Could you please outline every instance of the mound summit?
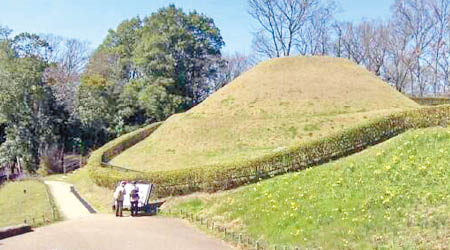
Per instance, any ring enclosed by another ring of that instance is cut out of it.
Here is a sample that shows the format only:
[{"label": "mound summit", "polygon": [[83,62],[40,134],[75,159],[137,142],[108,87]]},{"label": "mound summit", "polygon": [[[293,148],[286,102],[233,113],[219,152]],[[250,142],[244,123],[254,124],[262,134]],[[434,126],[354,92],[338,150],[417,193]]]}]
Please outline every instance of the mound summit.
[{"label": "mound summit", "polygon": [[205,166],[219,163],[223,164],[255,158],[294,145],[310,141],[356,125],[362,122],[400,110],[417,107],[417,104],[362,67],[344,59],[325,57],[290,57],[270,60],[259,64],[212,95],[199,105],[184,113],[171,116],[166,122],[149,137],[116,157],[111,163],[143,171],[166,170]]}]

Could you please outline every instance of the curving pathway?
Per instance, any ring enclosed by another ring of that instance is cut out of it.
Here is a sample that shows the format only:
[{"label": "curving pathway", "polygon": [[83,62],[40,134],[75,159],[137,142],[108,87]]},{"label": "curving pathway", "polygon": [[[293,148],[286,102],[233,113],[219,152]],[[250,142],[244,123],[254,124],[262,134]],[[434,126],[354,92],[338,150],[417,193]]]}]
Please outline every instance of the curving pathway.
[{"label": "curving pathway", "polygon": [[86,216],[91,214],[88,210],[78,199],[71,191],[71,184],[65,182],[55,181],[44,181],[49,187],[56,204],[58,208],[64,219],[73,219],[80,218]]},{"label": "curving pathway", "polygon": [[120,250],[129,249],[138,250],[150,249],[155,250],[159,249],[164,250],[212,250],[233,249],[221,241],[208,236],[189,226],[181,220],[177,219],[158,217],[127,217],[117,218],[111,215],[90,215],[85,217],[66,221],[38,228],[33,232],[5,239],[0,242],[0,249],[23,250],[106,250]]},{"label": "curving pathway", "polygon": [[144,249],[179,250],[223,250],[232,248],[224,242],[209,236],[190,226],[180,219],[153,216],[137,217],[116,217],[112,215],[100,214],[91,214],[70,190],[71,184],[55,181],[46,181],[59,209],[66,221],[61,222],[37,228],[32,232],[5,239],[0,241],[0,249],[11,250],[117,250],[131,249],[136,250]]}]

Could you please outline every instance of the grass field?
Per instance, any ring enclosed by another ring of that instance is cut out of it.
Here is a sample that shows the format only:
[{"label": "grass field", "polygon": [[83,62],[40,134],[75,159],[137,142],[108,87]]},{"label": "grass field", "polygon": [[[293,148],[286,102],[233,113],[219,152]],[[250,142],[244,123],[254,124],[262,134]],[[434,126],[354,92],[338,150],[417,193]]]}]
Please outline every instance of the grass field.
[{"label": "grass field", "polygon": [[57,211],[53,216],[52,209],[53,209],[50,200],[51,198],[47,192],[46,186],[41,182],[33,180],[26,180],[28,181],[9,182],[0,187],[0,227],[10,226],[24,223],[24,219],[29,224],[36,226],[50,223],[59,219]]},{"label": "grass field", "polygon": [[450,169],[450,129],[435,128],[407,132],[382,144],[373,147],[359,154],[301,172],[280,176],[235,190],[211,195],[199,195],[190,199],[182,198],[182,203],[173,206],[212,219],[220,224],[263,240],[269,244],[290,245],[324,249],[446,249],[450,244]]},{"label": "grass field", "polygon": [[156,131],[149,137],[115,158],[111,163],[125,167],[145,171],[177,169],[202,166],[219,163],[223,164],[255,158],[291,146],[332,134],[342,129],[354,126],[358,123],[402,109],[418,107],[416,103],[396,91],[371,73],[359,66],[346,60],[326,57],[294,57],[265,61],[215,93],[202,103],[185,113],[172,116]]}]

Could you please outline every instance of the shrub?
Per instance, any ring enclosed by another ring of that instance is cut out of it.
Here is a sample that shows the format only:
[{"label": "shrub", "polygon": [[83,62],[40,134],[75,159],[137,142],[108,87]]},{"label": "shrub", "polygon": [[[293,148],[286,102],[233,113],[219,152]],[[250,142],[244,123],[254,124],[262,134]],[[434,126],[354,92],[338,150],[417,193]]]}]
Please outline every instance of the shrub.
[{"label": "shrub", "polygon": [[446,105],[450,104],[450,98],[446,97],[411,97],[412,100],[421,105],[433,106],[440,105]]},{"label": "shrub", "polygon": [[118,168],[102,167],[102,160],[108,160],[152,133],[160,124],[155,124],[112,141],[94,153],[89,160],[91,178],[100,186],[113,187],[119,180],[145,180],[156,184],[156,192],[158,196],[180,195],[200,191],[214,191],[227,189],[254,182],[280,174],[300,170],[357,152],[369,146],[391,138],[409,129],[421,128],[437,126],[446,126],[450,121],[450,105],[444,106],[428,107],[396,113],[355,127],[315,141],[294,146],[283,151],[264,156],[259,159],[225,165],[221,164],[176,170],[147,172],[128,171]]}]

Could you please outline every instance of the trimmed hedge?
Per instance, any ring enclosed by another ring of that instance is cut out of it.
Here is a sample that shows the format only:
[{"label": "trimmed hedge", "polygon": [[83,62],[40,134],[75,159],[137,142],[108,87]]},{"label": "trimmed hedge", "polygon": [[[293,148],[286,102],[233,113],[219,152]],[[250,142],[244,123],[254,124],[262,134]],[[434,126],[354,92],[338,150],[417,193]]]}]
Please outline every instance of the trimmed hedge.
[{"label": "trimmed hedge", "polygon": [[[109,142],[91,154],[88,160],[87,165],[89,168],[89,172],[91,177],[98,185],[106,187],[114,187],[115,182],[113,186],[110,181],[106,182],[102,180],[105,178],[96,178],[95,171],[97,169],[105,167],[107,162],[125,150],[146,138],[158,128],[163,122],[157,122],[159,123],[154,123],[147,126],[119,137]],[[122,169],[118,171],[132,171],[124,168],[114,167],[110,168]]]},{"label": "trimmed hedge", "polygon": [[421,105],[432,106],[442,105],[446,105],[450,104],[450,98],[446,97],[410,97],[412,100]]},{"label": "trimmed hedge", "polygon": [[126,135],[128,140],[120,138],[106,145],[93,155],[89,161],[91,178],[99,185],[112,188],[119,180],[145,180],[156,184],[156,192],[159,197],[187,194],[198,191],[206,191],[210,192],[228,189],[254,182],[277,175],[300,170],[357,152],[369,146],[391,138],[409,129],[421,128],[437,126],[447,126],[450,122],[450,105],[444,106],[428,107],[396,113],[370,122],[309,143],[300,144],[284,151],[265,156],[254,160],[225,165],[222,164],[176,170],[148,172],[143,173],[137,172],[127,172],[117,169],[101,167],[101,161],[103,153],[109,153],[107,158],[113,155],[109,152],[116,152],[117,147],[125,148],[122,144],[131,139],[134,135]]}]

